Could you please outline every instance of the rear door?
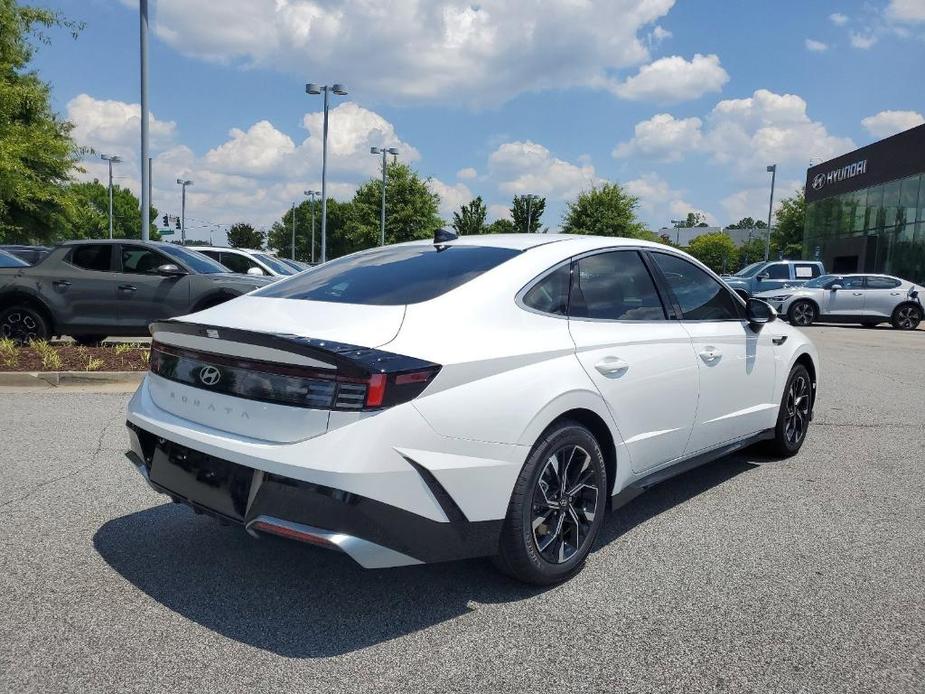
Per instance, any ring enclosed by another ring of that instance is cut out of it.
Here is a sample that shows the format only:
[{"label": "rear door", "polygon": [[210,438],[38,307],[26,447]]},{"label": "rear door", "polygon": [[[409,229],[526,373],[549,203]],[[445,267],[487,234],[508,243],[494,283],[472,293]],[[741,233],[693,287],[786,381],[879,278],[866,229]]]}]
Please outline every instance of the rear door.
[{"label": "rear door", "polygon": [[698,369],[690,338],[678,321],[670,318],[640,252],[630,249],[621,249],[584,256],[575,261],[569,309],[569,327],[580,363],[601,393],[613,416],[630,456],[633,471],[641,472],[667,463],[682,456],[690,435],[697,406],[698,390]]},{"label": "rear door", "polygon": [[[63,263],[48,273],[50,289],[58,323],[65,332],[72,333],[79,331],[94,333],[107,332],[118,325],[115,291],[115,279],[112,254],[116,244],[81,244],[73,246],[66,256]],[[43,273],[46,269],[44,265],[40,267]]]},{"label": "rear door", "polygon": [[891,317],[893,311],[898,303],[903,300],[905,293],[901,289],[901,281],[895,278],[883,276],[867,276],[865,288],[865,306],[864,311],[865,315],[886,319]]},{"label": "rear door", "polygon": [[176,276],[163,276],[156,271],[159,266],[167,264],[177,265],[176,261],[147,246],[136,244],[120,244],[117,270],[115,283],[120,327],[132,333],[146,332],[148,324],[155,320],[176,316],[189,312],[190,294],[190,280],[188,275]]},{"label": "rear door", "polygon": [[774,425],[778,405],[774,401],[775,356],[769,327],[755,332],[745,318],[743,307],[723,283],[690,261],[673,254],[652,251],[651,256],[664,277],[681,316],[681,322],[691,339],[699,370],[699,402],[692,433],[685,454],[691,455],[764,430]]}]

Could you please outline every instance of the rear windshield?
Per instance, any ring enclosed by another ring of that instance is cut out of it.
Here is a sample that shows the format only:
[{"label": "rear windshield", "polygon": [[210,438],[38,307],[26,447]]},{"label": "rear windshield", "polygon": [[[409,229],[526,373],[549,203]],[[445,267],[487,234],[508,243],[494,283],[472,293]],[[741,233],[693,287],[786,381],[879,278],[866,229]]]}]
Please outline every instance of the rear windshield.
[{"label": "rear windshield", "polygon": [[446,246],[439,250],[431,245],[415,245],[375,249],[334,260],[290,278],[277,282],[253,293],[259,296],[331,302],[376,305],[398,305],[424,302],[456,288],[517,255],[520,251],[504,248],[469,246]]}]

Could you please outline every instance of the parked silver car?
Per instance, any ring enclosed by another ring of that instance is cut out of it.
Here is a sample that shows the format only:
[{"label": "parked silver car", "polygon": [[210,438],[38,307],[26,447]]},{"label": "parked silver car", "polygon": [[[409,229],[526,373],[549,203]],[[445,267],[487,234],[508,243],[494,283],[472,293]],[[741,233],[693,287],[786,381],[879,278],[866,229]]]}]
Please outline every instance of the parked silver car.
[{"label": "parked silver car", "polygon": [[881,274],[849,274],[841,275],[827,274],[812,280],[801,286],[778,289],[759,293],[754,296],[768,302],[794,325],[807,326],[816,321],[854,323],[872,326],[889,321],[895,329],[912,330],[917,328],[925,315],[920,294],[925,288],[895,277]]}]

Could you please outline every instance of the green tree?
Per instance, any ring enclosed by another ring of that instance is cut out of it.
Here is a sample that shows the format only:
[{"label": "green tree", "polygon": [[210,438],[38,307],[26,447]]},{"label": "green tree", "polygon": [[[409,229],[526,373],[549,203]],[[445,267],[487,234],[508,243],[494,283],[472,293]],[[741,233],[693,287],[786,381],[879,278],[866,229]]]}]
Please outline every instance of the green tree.
[{"label": "green tree", "polygon": [[562,225],[562,233],[599,235],[659,239],[645,228],[635,217],[639,199],[626,193],[621,186],[615,183],[604,183],[603,185],[580,193],[576,200],[569,203]]},{"label": "green tree", "polygon": [[240,222],[232,225],[227,233],[228,244],[233,247],[238,248],[259,249],[263,248],[265,234],[257,230],[249,223]]},{"label": "green tree", "polygon": [[734,224],[730,224],[725,228],[732,229],[753,229],[751,228],[763,229],[767,227],[766,223],[760,220],[756,220],[750,216],[748,217],[744,217]]},{"label": "green tree", "polygon": [[728,271],[732,265],[737,264],[738,252],[734,243],[728,234],[721,232],[713,232],[699,235],[691,241],[687,249],[690,254],[718,273]]},{"label": "green tree", "polygon": [[69,136],[73,125],[55,116],[50,107],[50,89],[28,65],[34,55],[33,39],[46,44],[49,40],[44,30],[59,26],[67,27],[75,37],[81,27],[52,11],[21,5],[14,0],[0,0],[0,242],[52,242],[67,225],[67,218],[73,210],[65,185],[82,152]]},{"label": "green tree", "polygon": [[518,232],[524,232],[537,233],[541,228],[541,224],[540,219],[545,209],[546,198],[533,195],[520,195],[513,198],[511,208],[511,213],[514,230]]},{"label": "green tree", "polygon": [[740,260],[739,267],[729,269],[736,271],[747,265],[755,262],[764,260],[765,248],[766,243],[764,236],[753,236],[740,247],[739,252]]},{"label": "green tree", "polygon": [[[341,202],[328,197],[327,204],[327,256],[329,260],[363,248],[356,243],[356,235],[352,233],[353,206],[351,202]],[[296,260],[310,262],[312,258],[312,204],[308,199],[295,208],[296,220]],[[285,258],[289,258],[291,254],[292,224],[292,209],[288,208],[281,219],[273,224],[267,235],[266,242],[267,247]],[[316,204],[315,219],[315,261],[321,261],[321,205],[319,200]]]},{"label": "green tree", "polygon": [[504,233],[515,233],[517,230],[511,220],[502,218],[495,220],[485,228],[485,233],[497,234]]},{"label": "green tree", "polygon": [[480,195],[466,204],[461,205],[459,212],[454,212],[452,226],[458,235],[464,235],[481,234],[485,232],[485,224],[487,213],[487,209]]},{"label": "green tree", "polygon": [[[390,244],[433,237],[436,230],[443,226],[443,221],[438,213],[439,196],[428,189],[426,180],[421,178],[411,167],[403,163],[390,163],[387,168],[386,211],[386,244]],[[354,236],[353,245],[356,250],[378,246],[380,239],[380,215],[382,200],[382,179],[374,178],[360,186],[352,201],[352,224],[348,232]]]},{"label": "green tree", "polygon": [[[65,192],[69,199],[66,223],[63,228],[56,230],[55,238],[77,239],[88,238],[104,238],[109,236],[109,196],[108,187],[97,180],[90,182],[72,183],[66,187]],[[141,219],[140,202],[131,190],[114,184],[113,189],[113,238],[141,239]],[[150,207],[151,237],[154,241],[160,239],[155,223],[158,213],[156,208]]]},{"label": "green tree", "polygon": [[771,257],[777,257],[782,253],[784,258],[797,259],[802,257],[806,210],[804,190],[799,189],[790,197],[782,200],[775,216],[777,225],[771,230]]}]

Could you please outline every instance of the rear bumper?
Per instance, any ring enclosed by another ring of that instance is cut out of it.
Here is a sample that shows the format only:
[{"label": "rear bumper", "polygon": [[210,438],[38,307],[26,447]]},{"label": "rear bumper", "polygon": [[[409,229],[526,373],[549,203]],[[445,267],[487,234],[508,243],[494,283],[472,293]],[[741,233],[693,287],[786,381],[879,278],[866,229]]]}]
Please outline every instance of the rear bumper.
[{"label": "rear bumper", "polygon": [[127,457],[154,490],[223,522],[243,526],[251,535],[273,534],[344,552],[365,568],[383,568],[491,555],[496,553],[502,520],[474,521],[459,519],[441,522],[357,494],[248,467],[171,442],[128,422],[130,445]]}]

